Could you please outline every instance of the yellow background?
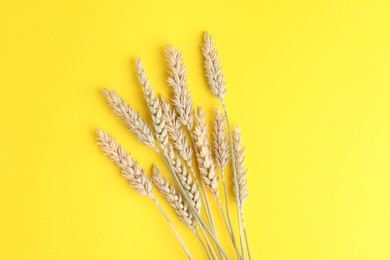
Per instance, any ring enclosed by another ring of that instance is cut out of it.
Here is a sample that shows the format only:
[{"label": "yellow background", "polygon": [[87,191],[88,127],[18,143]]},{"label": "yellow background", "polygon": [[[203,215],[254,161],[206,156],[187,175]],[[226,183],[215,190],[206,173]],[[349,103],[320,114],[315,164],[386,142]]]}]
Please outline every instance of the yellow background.
[{"label": "yellow background", "polygon": [[[328,1],[214,1],[129,1],[13,1],[3,0],[0,5],[0,174],[0,259],[183,259],[184,255],[169,228],[153,204],[130,189],[115,167],[96,146],[94,129],[101,128],[113,134],[147,170],[154,160],[162,167],[162,163],[152,151],[139,143],[110,111],[100,91],[101,87],[114,88],[147,118],[146,110],[133,68],[136,55],[140,55],[157,93],[169,95],[163,48],[169,42],[183,50],[194,104],[205,106],[210,113],[217,103],[208,90],[203,74],[200,50],[202,32],[206,30],[213,34],[220,52],[228,88],[226,98],[232,122],[241,125],[246,150],[249,196],[245,208],[253,259],[315,260],[380,260],[390,259],[390,5],[386,0],[355,1],[338,0]],[[174,219],[196,259],[202,259],[203,254],[197,242],[182,224]]]}]

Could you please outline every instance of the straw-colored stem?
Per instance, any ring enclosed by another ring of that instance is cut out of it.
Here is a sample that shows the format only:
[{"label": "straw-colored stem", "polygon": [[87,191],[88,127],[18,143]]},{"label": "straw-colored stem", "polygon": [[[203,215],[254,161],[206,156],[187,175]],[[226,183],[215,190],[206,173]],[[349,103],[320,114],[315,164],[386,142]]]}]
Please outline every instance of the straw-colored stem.
[{"label": "straw-colored stem", "polygon": [[253,259],[251,258],[250,249],[249,243],[246,230],[245,222],[243,214],[242,215],[242,220],[243,228],[245,239],[246,246],[247,248],[248,256],[249,260]]},{"label": "straw-colored stem", "polygon": [[[234,247],[235,248],[238,259],[241,259],[241,256],[237,247],[235,236],[231,221],[230,216],[228,202],[228,198],[227,194],[226,183],[224,179],[224,168],[221,168],[221,172],[223,185],[224,195],[226,212],[227,220],[229,227],[228,231],[229,230],[230,230],[229,234]],[[226,224],[226,218],[223,211],[223,208],[221,208],[222,212],[222,215],[224,216],[225,226]]]},{"label": "straw-colored stem", "polygon": [[176,236],[178,240],[186,254],[188,258],[188,259],[193,260],[193,258],[185,244],[181,237],[168,216],[163,209],[159,203],[156,198],[152,198],[152,199],[155,204],[159,209],[167,221],[172,230]]},{"label": "straw-colored stem", "polygon": [[[226,214],[221,203],[218,203],[218,205],[220,209],[226,229],[229,235],[230,239],[232,242],[234,248],[236,252],[237,258],[238,259],[240,260],[241,258],[241,256],[237,247],[233,231],[230,221],[230,218],[227,212]],[[225,191],[225,195],[226,197],[226,193]],[[225,187],[225,182],[224,185]]]},{"label": "straw-colored stem", "polygon": [[218,260],[217,256],[213,247],[203,227],[202,226],[201,224],[200,226],[199,226],[204,238],[205,238],[207,245],[209,249],[211,255],[213,259],[214,259]]},{"label": "straw-colored stem", "polygon": [[[206,202],[206,206],[209,213],[209,219],[212,230],[214,234],[217,239],[218,240],[219,240],[215,227],[214,221],[210,206],[209,207],[209,202],[207,194],[205,187],[205,185],[203,181],[200,182],[203,184],[201,184],[204,195]],[[218,248],[219,253],[220,257],[221,260],[222,258],[222,257],[220,249]]]},{"label": "straw-colored stem", "polygon": [[237,174],[235,164],[235,157],[233,151],[233,142],[232,135],[230,127],[230,124],[226,107],[224,100],[225,99],[220,99],[220,100],[222,104],[227,124],[228,132],[229,136],[231,153],[232,159],[232,163],[233,173],[234,183],[235,197],[237,205],[237,214],[239,229],[240,243],[241,247],[242,259],[245,260],[245,255],[243,239],[243,231],[240,210],[240,201],[238,195],[238,189]]},{"label": "straw-colored stem", "polygon": [[199,241],[207,256],[208,260],[211,260],[209,251],[208,250],[206,246],[201,238],[198,233],[195,233],[195,234]]},{"label": "straw-colored stem", "polygon": [[[173,177],[175,182],[178,187],[184,198],[187,202],[197,220],[202,231],[203,227],[204,228],[213,240],[216,245],[219,249],[226,259],[230,259],[227,254],[223,249],[218,240],[214,235],[213,233],[207,226],[202,219],[199,213],[195,208],[188,197],[182,185],[173,170],[173,168],[171,164],[166,160],[164,156],[162,156],[164,163],[166,164],[170,171]],[[160,151],[158,151],[160,155],[162,155]],[[206,239],[207,241],[207,237],[206,235]]]}]

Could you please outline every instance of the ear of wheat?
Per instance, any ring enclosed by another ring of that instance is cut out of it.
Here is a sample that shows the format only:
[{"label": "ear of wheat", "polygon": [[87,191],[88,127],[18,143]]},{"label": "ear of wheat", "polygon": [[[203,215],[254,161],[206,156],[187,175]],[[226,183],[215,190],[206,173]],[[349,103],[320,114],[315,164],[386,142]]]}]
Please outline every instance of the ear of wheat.
[{"label": "ear of wheat", "polygon": [[155,98],[153,89],[150,86],[149,80],[147,79],[146,74],[143,68],[141,59],[138,56],[137,60],[136,69],[138,75],[138,79],[140,83],[143,87],[142,89],[144,93],[144,97],[148,107],[152,120],[156,138],[158,141],[162,149],[165,151],[168,149],[168,137],[165,119],[163,115],[162,109],[159,100]]},{"label": "ear of wheat", "polygon": [[[187,82],[186,69],[183,60],[181,51],[171,46],[167,47],[166,54],[169,71],[167,82],[172,91],[171,100],[172,105],[162,97],[156,97],[155,93],[147,76],[140,58],[136,59],[136,72],[151,119],[151,128],[130,105],[113,90],[102,89],[104,96],[116,115],[124,122],[132,133],[145,145],[157,152],[167,167],[167,171],[173,176],[174,183],[170,183],[154,164],[152,170],[152,179],[148,177],[140,166],[112,136],[101,130],[97,130],[98,144],[108,157],[112,159],[121,170],[122,175],[129,181],[130,186],[140,194],[151,199],[158,208],[175,234],[187,257],[193,259],[191,254],[174,225],[153,193],[152,183],[176,213],[178,217],[198,239],[207,259],[231,259],[226,250],[222,245],[216,229],[213,216],[208,198],[208,193],[213,196],[220,210],[228,234],[235,252],[236,259],[240,260],[251,259],[247,233],[244,216],[244,203],[248,195],[247,184],[247,171],[244,166],[244,149],[241,144],[241,134],[238,126],[232,133],[230,125],[224,98],[226,87],[219,57],[211,36],[205,32],[202,47],[204,62],[205,74],[212,94],[222,102],[223,114],[218,106],[215,111],[215,117],[212,122],[213,130],[211,143],[208,136],[208,124],[205,113],[202,108],[198,108],[194,114],[192,101]],[[225,181],[225,173],[233,178],[233,192],[236,202],[240,248],[238,246],[228,207],[228,194]],[[222,205],[218,192],[220,180],[216,168],[221,174],[221,180],[223,184],[225,206]],[[232,164],[232,173],[227,166],[230,160]],[[227,125],[227,136],[224,132]],[[204,211],[200,210],[204,204]]]},{"label": "ear of wheat", "polygon": [[169,45],[166,51],[166,54],[168,62],[169,72],[169,76],[167,80],[168,84],[172,89],[173,92],[172,101],[179,116],[180,121],[184,126],[190,130],[192,130],[193,124],[193,119],[192,100],[190,94],[188,90],[188,86],[186,82],[186,68],[183,63],[182,56],[181,52],[173,47]]},{"label": "ear of wheat", "polygon": [[237,126],[236,126],[233,132],[233,150],[235,158],[236,158],[235,163],[235,168],[237,169],[237,184],[239,188],[238,190],[238,194],[240,202],[240,204],[239,202],[241,214],[243,213],[243,206],[246,199],[248,195],[248,191],[246,185],[247,184],[246,175],[247,171],[244,167],[244,150],[245,150],[241,145],[241,139],[242,139],[239,127]]},{"label": "ear of wheat", "polygon": [[204,57],[204,65],[210,89],[214,96],[222,100],[226,91],[224,77],[222,72],[221,63],[219,59],[219,55],[212,40],[213,40],[211,36],[206,32],[204,35],[204,41],[202,46],[202,50]]},{"label": "ear of wheat", "polygon": [[215,112],[215,118],[213,121],[213,126],[214,130],[213,135],[213,144],[215,160],[218,167],[221,169],[222,177],[223,179],[224,171],[224,170],[228,163],[230,159],[229,156],[229,147],[227,138],[225,134],[225,127],[224,123],[225,119],[218,106]]},{"label": "ear of wheat", "polygon": [[157,149],[154,137],[150,128],[147,124],[135,110],[128,105],[126,103],[121,97],[119,97],[115,91],[109,91],[103,88],[103,93],[106,98],[107,102],[113,109],[114,114],[115,114],[123,120],[128,127],[142,143],[153,148],[153,149]]},{"label": "ear of wheat", "polygon": [[150,198],[155,204],[159,209],[167,221],[189,259],[193,259],[193,258],[185,244],[169,218],[155,197],[152,191],[152,187],[150,179],[144,174],[144,170],[139,166],[138,162],[131,158],[130,156],[122,146],[118,144],[116,140],[110,135],[101,130],[97,130],[96,132],[99,140],[98,144],[108,157],[112,159],[115,163],[121,170],[122,174],[129,182],[130,186],[136,190],[139,194],[144,195]]},{"label": "ear of wheat", "polygon": [[99,142],[98,144],[108,157],[110,157],[115,163],[115,164],[121,168],[122,175],[129,181],[130,186],[136,190],[139,194],[148,196],[153,199],[152,187],[150,179],[144,174],[144,169],[140,168],[138,162],[134,160],[127,154],[125,149],[117,143],[115,139],[111,136],[101,130],[97,130],[97,134]]},{"label": "ear of wheat", "polygon": [[194,129],[195,142],[197,149],[198,164],[201,176],[208,189],[212,192],[215,197],[218,197],[218,177],[216,173],[214,162],[209,145],[209,140],[207,134],[207,126],[205,120],[205,114],[202,108],[198,107],[196,115],[196,125]]},{"label": "ear of wheat", "polygon": [[193,232],[197,234],[196,223],[194,218],[188,206],[182,197],[182,195],[176,190],[175,186],[170,183],[166,178],[162,176],[156,165],[153,165],[153,182],[161,193],[166,199],[176,212],[178,216]]},{"label": "ear of wheat", "polygon": [[194,182],[186,167],[182,164],[180,159],[176,156],[171,145],[170,145],[168,149],[169,152],[165,156],[173,167],[174,174],[177,176],[183,188],[186,192],[186,194],[190,199],[192,204],[196,210],[196,211],[200,213],[201,209],[201,207],[200,194],[197,186]]},{"label": "ear of wheat", "polygon": [[188,139],[183,130],[180,122],[175,111],[171,107],[169,103],[161,96],[161,103],[163,110],[164,117],[166,122],[169,135],[173,143],[176,150],[184,161],[186,161],[191,168],[192,166],[192,149],[189,143]]}]

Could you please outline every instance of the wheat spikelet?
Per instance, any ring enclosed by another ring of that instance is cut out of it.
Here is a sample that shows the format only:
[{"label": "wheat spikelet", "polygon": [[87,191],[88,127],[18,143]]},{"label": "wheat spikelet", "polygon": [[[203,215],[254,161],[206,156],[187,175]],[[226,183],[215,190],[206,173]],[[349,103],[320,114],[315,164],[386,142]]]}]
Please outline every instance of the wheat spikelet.
[{"label": "wheat spikelet", "polygon": [[226,91],[224,78],[221,67],[221,63],[219,59],[219,55],[212,40],[213,40],[211,36],[206,32],[204,34],[204,39],[202,47],[202,50],[204,58],[204,67],[206,72],[206,76],[212,93],[216,97],[222,100]]},{"label": "wheat spikelet", "polygon": [[213,194],[217,200],[219,200],[218,193],[218,178],[216,174],[215,166],[213,161],[209,145],[209,142],[207,134],[207,126],[205,122],[205,115],[202,108],[198,107],[195,119],[196,124],[195,125],[193,133],[197,154],[198,164],[200,172],[201,177],[206,186]]},{"label": "wheat spikelet", "polygon": [[241,146],[241,139],[242,139],[239,127],[237,126],[236,126],[233,132],[233,151],[235,158],[235,166],[237,170],[237,175],[238,193],[240,209],[241,215],[243,212],[243,207],[245,200],[246,199],[248,195],[248,191],[246,186],[247,182],[246,176],[247,172],[247,171],[244,167],[244,147]]},{"label": "wheat spikelet", "polygon": [[108,104],[113,108],[113,112],[125,122],[128,127],[142,143],[153,148],[153,149],[157,149],[154,137],[151,130],[145,121],[141,117],[138,112],[136,112],[128,105],[126,103],[121,97],[120,98],[114,90],[110,91],[103,89],[102,91],[106,99]]},{"label": "wheat spikelet", "polygon": [[193,155],[192,149],[189,143],[188,139],[183,130],[180,122],[177,117],[176,113],[171,107],[169,103],[162,97],[160,99],[163,112],[165,120],[169,134],[169,136],[173,143],[176,150],[183,160],[187,162],[190,167],[192,167],[192,153]]},{"label": "wheat spikelet", "polygon": [[116,140],[110,135],[101,130],[96,131],[98,138],[99,142],[98,144],[108,157],[109,157],[115,162],[117,166],[121,168],[122,175],[129,181],[130,186],[136,190],[139,194],[148,196],[154,200],[154,196],[152,192],[152,187],[150,179],[144,174],[144,170],[140,167],[139,168],[138,162],[131,158],[130,156],[122,146],[118,144]]},{"label": "wheat spikelet", "polygon": [[193,117],[192,100],[190,94],[188,90],[188,86],[186,82],[186,68],[183,62],[182,55],[180,51],[176,49],[172,46],[168,46],[166,52],[167,61],[169,69],[169,76],[167,80],[168,84],[172,89],[173,93],[172,97],[172,101],[177,112],[179,116],[181,122],[187,129],[192,130],[193,126]]},{"label": "wheat spikelet", "polygon": [[177,214],[180,220],[182,220],[193,232],[197,234],[196,227],[196,223],[192,214],[187,204],[184,200],[182,196],[170,182],[166,178],[162,176],[156,165],[153,165],[152,172],[153,172],[153,176],[152,180],[155,185],[160,192],[165,198],[168,202],[173,208]]},{"label": "wheat spikelet", "polygon": [[141,58],[137,57],[136,65],[136,69],[139,81],[142,86],[143,91],[145,100],[147,104],[152,120],[156,138],[160,144],[163,150],[167,150],[168,138],[167,130],[165,120],[163,116],[162,109],[158,99],[155,98],[153,89],[150,87],[150,83],[143,68]]},{"label": "wheat spikelet", "polygon": [[218,106],[215,112],[215,117],[213,121],[213,126],[214,130],[213,135],[213,147],[215,158],[216,163],[219,168],[221,169],[222,177],[224,176],[224,169],[226,166],[229,160],[229,147],[227,137],[225,134],[225,126],[224,124],[225,120],[224,116],[221,112],[219,107]]}]

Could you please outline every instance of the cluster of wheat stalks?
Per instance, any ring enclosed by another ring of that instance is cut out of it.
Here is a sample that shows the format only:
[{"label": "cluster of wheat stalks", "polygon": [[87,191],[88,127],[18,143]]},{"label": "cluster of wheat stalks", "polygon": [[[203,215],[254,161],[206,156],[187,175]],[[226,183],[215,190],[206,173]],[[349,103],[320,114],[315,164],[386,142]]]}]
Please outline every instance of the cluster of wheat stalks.
[{"label": "cluster of wheat stalks", "polygon": [[[160,210],[175,234],[189,260],[193,258],[179,234],[155,196],[152,189],[153,184],[172,207],[180,218],[194,234],[201,244],[208,259],[230,259],[224,248],[220,244],[210,206],[209,193],[220,209],[228,235],[236,254],[233,258],[242,259],[251,258],[244,220],[244,203],[248,193],[246,186],[246,170],[244,166],[244,149],[241,145],[241,135],[238,127],[231,131],[227,112],[224,100],[226,89],[220,61],[211,36],[205,32],[202,47],[205,72],[212,94],[221,101],[222,111],[217,107],[215,113],[215,117],[212,123],[213,127],[212,142],[208,138],[208,129],[204,111],[199,107],[194,112],[192,101],[186,81],[186,68],[183,62],[181,52],[171,46],[167,47],[166,54],[169,71],[168,83],[172,90],[171,104],[162,97],[156,97],[144,70],[141,60],[137,58],[136,71],[150,114],[153,126],[149,126],[134,109],[127,104],[115,91],[103,90],[104,96],[116,115],[120,117],[126,124],[129,130],[145,145],[150,147],[161,156],[174,180],[174,184],[170,183],[161,173],[155,164],[152,168],[152,177],[148,177],[140,166],[112,136],[101,130],[97,130],[98,143],[101,148],[119,167],[123,175],[137,192],[150,198]],[[236,237],[230,218],[227,187],[225,183],[225,172],[228,177],[233,179],[233,189],[237,212],[238,226],[238,236]],[[220,179],[223,185],[223,197],[218,192]],[[232,173],[227,173],[227,166],[230,160],[232,164]],[[200,213],[203,205],[204,214]],[[228,130],[226,136],[225,124]]]}]

